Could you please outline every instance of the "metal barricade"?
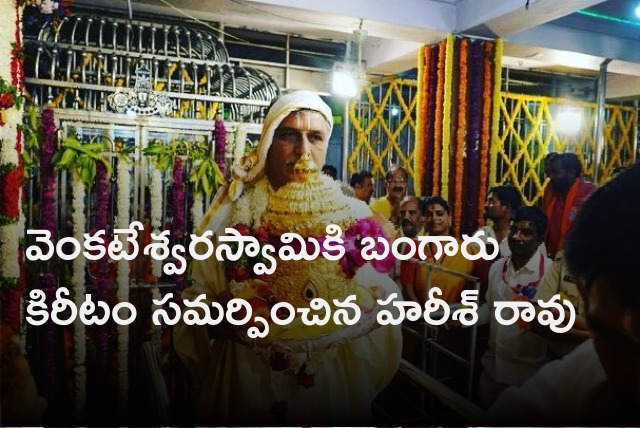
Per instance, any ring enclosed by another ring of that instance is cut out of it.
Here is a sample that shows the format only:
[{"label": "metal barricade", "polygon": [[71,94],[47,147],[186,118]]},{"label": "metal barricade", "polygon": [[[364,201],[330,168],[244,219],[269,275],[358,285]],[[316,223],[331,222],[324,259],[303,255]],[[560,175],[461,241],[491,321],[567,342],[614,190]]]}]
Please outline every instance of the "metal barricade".
[{"label": "metal barricade", "polygon": [[[420,337],[422,341],[420,360],[422,370],[428,373],[435,374],[438,361],[438,355],[443,354],[467,369],[466,390],[466,397],[471,400],[473,393],[477,340],[477,335],[478,325],[475,323],[469,327],[470,333],[470,337],[468,355],[467,359],[447,348],[438,342],[440,330],[447,327],[430,325],[425,322],[420,322],[421,332],[412,329],[405,325],[403,328],[405,331]],[[427,294],[432,286],[432,271],[439,271],[455,277],[461,278],[474,284],[473,289],[479,292],[480,288],[480,278],[460,272],[435,264],[419,260],[411,260],[411,262],[424,265],[426,269],[426,280]],[[433,357],[428,365],[427,347],[431,347],[435,352]],[[451,313],[462,306],[460,303],[450,304]],[[440,314],[436,313],[432,315],[435,319]]]}]

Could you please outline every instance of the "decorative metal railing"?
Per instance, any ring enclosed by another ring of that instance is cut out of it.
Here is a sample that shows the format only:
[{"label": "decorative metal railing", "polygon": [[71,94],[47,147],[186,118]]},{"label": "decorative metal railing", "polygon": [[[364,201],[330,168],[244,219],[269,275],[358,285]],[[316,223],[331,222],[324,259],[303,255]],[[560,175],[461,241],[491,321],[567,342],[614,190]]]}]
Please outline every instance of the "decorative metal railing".
[{"label": "decorative metal railing", "polygon": [[107,98],[120,87],[133,87],[136,82],[136,71],[143,68],[149,71],[153,88],[168,96],[174,103],[173,117],[195,119],[213,119],[220,113],[227,121],[260,122],[268,105],[279,93],[278,85],[272,77],[257,69],[231,64],[225,46],[212,31],[180,25],[89,15],[78,15],[64,18],[58,24],[43,27],[36,38],[25,40],[29,53],[26,65],[27,91],[33,103],[42,106],[105,112],[111,110]]}]

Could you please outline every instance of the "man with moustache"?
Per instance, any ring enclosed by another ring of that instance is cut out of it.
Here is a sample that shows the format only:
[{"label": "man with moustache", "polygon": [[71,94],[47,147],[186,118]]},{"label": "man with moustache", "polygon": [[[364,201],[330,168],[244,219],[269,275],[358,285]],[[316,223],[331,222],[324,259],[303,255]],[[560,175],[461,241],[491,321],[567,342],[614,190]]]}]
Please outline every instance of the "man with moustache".
[{"label": "man with moustache", "polygon": [[[484,368],[479,381],[479,395],[482,402],[486,407],[490,406],[507,387],[523,383],[537,371],[547,360],[547,344],[545,339],[536,333],[521,328],[518,323],[506,326],[499,323],[495,317],[494,301],[531,300],[535,295],[537,288],[552,263],[543,250],[542,240],[546,231],[547,221],[545,214],[538,207],[523,207],[516,210],[508,237],[508,241],[511,252],[510,256],[502,258],[492,265],[489,272],[489,281],[485,304],[480,311],[480,320],[490,319],[490,336],[488,349],[482,358]],[[502,314],[507,320],[510,315]]]},{"label": "man with moustache", "polygon": [[[403,236],[414,239],[420,235],[424,235],[423,224],[423,218],[421,210],[421,201],[417,197],[411,196],[407,196],[402,201],[400,205],[400,218]],[[409,260],[399,261],[400,282],[403,287],[403,293],[407,299],[418,302],[418,298],[415,294],[413,284],[415,279],[416,263]],[[400,252],[407,253],[407,249],[403,248]]]},{"label": "man with moustache", "polygon": [[372,212],[381,214],[392,223],[397,226],[399,225],[399,215],[400,203],[407,193],[408,181],[408,174],[406,170],[399,166],[393,166],[385,176],[386,186],[386,195],[373,200],[370,205]]},{"label": "man with moustache", "polygon": [[[263,349],[240,340],[235,327],[230,325],[187,325],[182,321],[176,326],[174,343],[177,353],[200,385],[195,422],[202,425],[249,426],[281,425],[283,421],[297,425],[358,425],[371,423],[371,404],[376,395],[390,382],[399,365],[401,349],[401,332],[399,326],[379,326],[336,342],[328,349],[311,349],[305,353],[290,351],[270,354],[268,359],[263,358]],[[197,234],[212,230],[214,246],[219,236],[225,234],[225,228],[240,225],[249,233],[258,234],[269,203],[277,199],[277,190],[297,179],[295,165],[301,160],[311,161],[316,175],[325,162],[334,117],[331,110],[316,94],[306,91],[298,91],[278,97],[267,113],[258,147],[234,167],[232,182],[220,188]],[[184,291],[183,297],[192,301],[201,294],[205,294],[207,304],[217,301],[224,305],[232,298],[237,281],[231,277],[224,262],[211,258],[193,262],[193,285]],[[388,275],[376,272],[368,263],[355,273],[361,288],[374,288],[384,297],[399,289]],[[335,185],[332,199],[320,202],[330,204],[333,199],[348,207],[351,218],[360,219],[373,215],[367,205],[360,201],[343,195]],[[297,374],[287,370],[294,362],[302,366]],[[307,340],[311,348],[315,342],[303,336],[295,340]],[[264,279],[265,288],[269,291],[269,278]],[[261,304],[269,306],[267,294]],[[340,273],[328,272],[329,277]]]}]

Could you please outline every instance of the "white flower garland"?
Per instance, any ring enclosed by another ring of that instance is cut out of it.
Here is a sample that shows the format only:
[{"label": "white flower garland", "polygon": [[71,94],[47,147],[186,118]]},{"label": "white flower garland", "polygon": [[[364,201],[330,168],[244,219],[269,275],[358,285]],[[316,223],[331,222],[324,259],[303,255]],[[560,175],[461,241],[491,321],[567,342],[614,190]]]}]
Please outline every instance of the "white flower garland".
[{"label": "white flower garland", "polygon": [[192,211],[193,229],[194,233],[196,232],[202,221],[203,217],[203,196],[201,192],[195,192],[193,198],[193,203],[191,211]]},{"label": "white flower garland", "polygon": [[[81,321],[74,324],[74,359],[76,366],[74,370],[74,386],[75,404],[74,408],[76,418],[83,418],[84,414],[86,399],[86,370],[85,366],[86,358],[86,338],[85,325]],[[72,181],[72,209],[73,232],[74,237],[80,244],[82,248],[84,245],[84,234],[86,225],[85,206],[85,202],[86,186],[75,171],[71,173]],[[73,275],[71,280],[74,292],[74,300],[77,308],[85,301],[85,276],[86,260],[82,255],[73,259]]]},{"label": "white flower garland", "polygon": [[[162,352],[162,325],[156,325],[155,323],[151,323],[151,340],[155,348],[160,356]],[[159,289],[157,285],[152,288],[152,299],[158,301],[162,300],[162,296]]]},{"label": "white flower garland", "polygon": [[23,107],[19,110],[13,107],[4,111],[6,119],[5,125],[0,128],[0,139],[2,142],[0,145],[0,164],[5,164],[10,163],[17,166],[19,161],[19,154],[16,148],[16,141],[18,129],[18,125],[21,123],[23,115]]},{"label": "white flower garland", "polygon": [[247,133],[246,123],[238,123],[236,127],[234,143],[234,149],[233,160],[236,165],[240,160],[244,154],[245,149],[246,145]]},{"label": "white flower garland", "polygon": [[[150,214],[152,233],[157,234],[161,233],[162,221],[162,204],[163,200],[162,177],[162,172],[152,164],[151,165],[150,196]],[[160,278],[162,275],[162,261],[152,259],[152,273],[156,278]]]},{"label": "white flower garland", "polygon": [[0,38],[0,76],[7,82],[11,83],[11,63],[12,57],[11,53],[12,49],[11,43],[15,41],[14,37],[16,28],[16,3],[12,0],[0,0],[0,16],[3,20],[2,26],[3,28],[3,37]]},{"label": "white flower garland", "polygon": [[[11,44],[15,42],[16,18],[21,16],[22,8],[16,9],[16,2],[12,0],[0,0],[0,15],[3,19],[3,37],[0,37],[0,75],[7,84],[12,84],[11,68],[12,58],[12,48]],[[20,275],[20,267],[18,262],[19,240],[24,234],[24,223],[19,219],[17,223],[0,227],[0,240],[2,244],[0,248],[0,275],[6,278],[13,278],[18,280]],[[0,165],[9,163],[18,166],[20,153],[16,149],[17,127],[22,122],[23,109],[10,108],[4,111],[5,117],[5,125],[0,127]],[[22,191],[20,190],[18,201],[19,207],[22,200]]]},{"label": "white flower garland", "polygon": [[[118,228],[125,229],[129,227],[130,219],[130,200],[131,164],[121,157],[117,160],[117,180],[118,184],[117,195],[117,213],[118,211],[117,224]],[[125,417],[127,413],[128,391],[128,359],[129,329],[129,325],[118,325],[118,393],[119,409]],[[130,283],[129,279],[130,269],[129,262],[123,259],[118,262],[117,297],[119,302],[129,302]]]},{"label": "white flower garland", "polygon": [[238,200],[234,205],[233,209],[231,225],[233,226],[240,223],[249,225],[253,228],[259,226],[262,215],[266,209],[268,203],[269,197],[273,191],[268,179],[265,175],[252,187],[246,190],[244,194]]}]

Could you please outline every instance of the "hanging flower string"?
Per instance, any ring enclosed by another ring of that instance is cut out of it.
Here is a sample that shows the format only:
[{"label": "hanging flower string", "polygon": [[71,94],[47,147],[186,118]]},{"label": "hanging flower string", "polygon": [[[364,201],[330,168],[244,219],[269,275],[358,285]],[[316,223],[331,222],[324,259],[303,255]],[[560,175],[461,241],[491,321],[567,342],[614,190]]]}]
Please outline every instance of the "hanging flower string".
[{"label": "hanging flower string", "polygon": [[[119,155],[117,161],[117,227],[124,229],[129,227],[130,220],[131,172],[131,161],[120,141],[116,141],[116,151]],[[128,385],[129,325],[118,325],[117,329],[118,333],[118,407],[121,417],[126,418],[128,407]],[[130,286],[129,282],[130,266],[128,261],[124,259],[118,262],[117,287],[117,298],[119,302],[128,302]]]},{"label": "hanging flower string", "polygon": [[479,186],[479,190],[477,210],[477,215],[478,223],[475,227],[481,227],[484,223],[483,208],[488,189],[487,176],[488,172],[489,150],[491,141],[492,107],[494,86],[492,81],[494,73],[495,45],[493,42],[485,42],[484,48],[485,52],[484,78],[482,95],[483,99],[482,126],[480,145]]},{"label": "hanging flower string", "polygon": [[[471,103],[469,111],[469,130],[467,142],[466,174],[468,179],[466,189],[467,197],[464,204],[464,214],[463,233],[473,233],[476,229],[476,218],[479,190],[479,182],[478,182],[480,131],[482,124],[482,103],[478,101]],[[483,68],[482,54],[483,46],[483,41],[477,40],[470,44],[471,71],[469,84],[470,94],[470,99],[475,100],[482,100]]]},{"label": "hanging flower string", "polygon": [[[184,233],[186,225],[185,216],[185,185],[184,181],[185,167],[183,159],[178,156],[175,160],[173,171],[172,196],[172,214],[173,218],[172,225],[172,233],[175,244],[184,244]],[[186,282],[186,276],[184,273],[177,276],[176,280],[177,294],[177,300],[181,301],[182,291],[184,290]]]},{"label": "hanging flower string", "polygon": [[431,169],[426,173],[425,184],[425,195],[431,195],[436,193],[435,187],[437,182],[434,171],[436,159],[435,137],[436,109],[437,102],[438,82],[439,44],[436,44],[431,47],[429,71],[429,87],[428,102],[425,143],[425,157],[424,162],[425,166]]},{"label": "hanging flower string", "polygon": [[444,73],[445,69],[446,41],[439,43],[439,51],[437,67],[437,77],[438,81],[437,85],[434,127],[434,139],[433,180],[433,194],[440,194],[443,190],[441,186],[442,180],[443,133],[443,109],[445,85],[445,77]]},{"label": "hanging flower string", "polygon": [[[458,236],[460,231],[459,226],[461,222],[462,215],[463,201],[464,161],[464,157],[466,144],[467,130],[467,64],[468,42],[467,38],[462,38],[459,42],[459,53],[458,82],[458,103],[457,114],[458,120],[456,140],[455,179],[455,185],[454,220],[453,224],[457,227],[456,232]],[[467,193],[466,200],[473,196]]]},{"label": "hanging flower string", "polygon": [[[41,183],[43,195],[41,206],[41,227],[51,233],[51,242],[55,245],[57,240],[56,215],[57,208],[56,197],[56,176],[52,160],[56,149],[56,129],[53,110],[49,108],[43,111],[41,117],[41,123],[43,138],[40,157],[41,165]],[[53,322],[49,320],[44,326],[43,333],[43,370],[47,374],[43,387],[43,394],[51,406],[55,402],[56,364],[55,358],[56,352],[54,339],[56,330]],[[55,298],[55,293],[57,285],[56,273],[50,272],[42,275],[42,287],[46,295],[47,303],[50,308]]]},{"label": "hanging flower string", "polygon": [[[97,202],[96,207],[95,226],[97,230],[105,230],[107,233],[105,240],[108,240],[110,235],[108,211],[110,206],[109,175],[107,168],[103,162],[97,162],[96,167],[96,196]],[[108,325],[97,326],[97,344],[98,382],[107,382],[107,377],[109,350],[109,338]],[[98,260],[98,291],[97,300],[108,301],[108,288],[110,284],[110,272],[109,259],[107,253],[102,258]],[[104,315],[99,312],[98,316]]]},{"label": "hanging flower string", "polygon": [[490,153],[489,178],[490,182],[490,186],[496,186],[498,149],[499,139],[499,115],[501,103],[501,82],[502,65],[503,43],[502,39],[495,40],[496,41],[493,65],[494,74],[493,79],[493,90],[492,115],[491,132]]},{"label": "hanging flower string", "polygon": [[428,98],[427,99],[428,87],[428,75],[425,71],[425,67],[428,67],[428,46],[422,46],[419,52],[418,67],[418,99],[416,129],[416,143],[414,161],[414,169],[416,172],[416,194],[420,195],[424,194],[424,178],[426,170],[423,160],[425,155],[425,126]]},{"label": "hanging flower string", "polygon": [[213,136],[215,144],[215,161],[218,166],[224,178],[226,171],[226,131],[224,122],[222,118],[218,117],[215,122]]},{"label": "hanging flower string", "polygon": [[[73,324],[74,328],[74,360],[75,364],[74,371],[75,404],[74,409],[77,420],[83,420],[84,416],[86,389],[86,370],[85,366],[86,358],[86,331],[84,323],[81,322]],[[81,179],[77,171],[71,171],[72,183],[72,202],[73,236],[83,247],[84,243],[84,235],[86,224],[85,205],[86,185]],[[86,261],[85,257],[76,257],[73,261],[73,267],[72,284],[74,292],[74,302],[78,308],[85,301]]]},{"label": "hanging flower string", "polygon": [[449,190],[450,147],[451,145],[451,108],[453,95],[452,94],[453,73],[454,47],[454,39],[453,35],[449,35],[446,40],[444,82],[444,91],[443,95],[444,99],[442,126],[442,178],[440,195],[448,200]]}]

